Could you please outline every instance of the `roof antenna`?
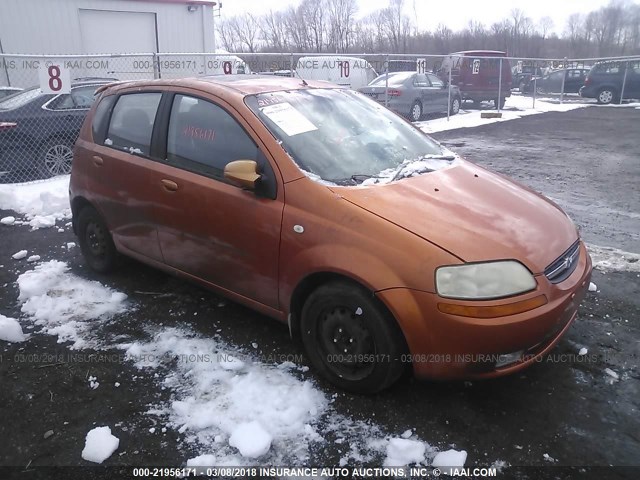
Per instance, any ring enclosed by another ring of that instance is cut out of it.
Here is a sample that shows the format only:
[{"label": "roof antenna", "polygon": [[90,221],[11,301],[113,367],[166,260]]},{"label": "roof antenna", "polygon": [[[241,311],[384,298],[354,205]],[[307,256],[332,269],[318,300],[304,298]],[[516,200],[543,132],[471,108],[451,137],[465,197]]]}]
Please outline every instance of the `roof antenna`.
[{"label": "roof antenna", "polygon": [[296,76],[301,80],[303,86],[308,86],[308,84],[300,75],[295,68],[293,71]]}]

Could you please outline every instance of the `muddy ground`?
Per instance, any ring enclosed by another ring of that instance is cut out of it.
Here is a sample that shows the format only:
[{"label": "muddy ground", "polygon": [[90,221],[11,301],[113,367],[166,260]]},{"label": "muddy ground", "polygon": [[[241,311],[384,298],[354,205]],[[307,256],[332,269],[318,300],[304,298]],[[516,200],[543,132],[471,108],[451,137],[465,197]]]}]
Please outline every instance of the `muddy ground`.
[{"label": "muddy ground", "polygon": [[[439,383],[418,381],[408,378],[387,392],[368,398],[339,393],[334,405],[338,411],[363,420],[369,419],[396,435],[410,428],[424,440],[444,450],[453,444],[469,453],[467,465],[487,466],[499,459],[513,466],[545,466],[546,470],[506,469],[497,478],[569,478],[558,466],[640,466],[640,279],[637,271],[594,272],[593,279],[600,291],[587,294],[579,317],[550,358],[515,376],[482,382]],[[127,362],[92,361],[90,349],[75,357],[54,337],[36,334],[23,344],[0,344],[0,466],[87,465],[80,457],[85,435],[94,425],[119,425],[120,448],[105,464],[114,465],[180,465],[195,454],[176,431],[151,436],[148,431],[155,421],[146,414],[149,405],[169,398],[171,394]],[[481,127],[440,133],[433,136],[473,161],[513,177],[556,200],[574,218],[588,243],[640,253],[640,110],[630,108],[592,107],[563,113],[549,113]],[[132,261],[110,276],[97,276],[85,267],[78,248],[64,249],[65,243],[76,240],[68,226],[62,234],[51,228],[31,232],[27,226],[3,227],[0,236],[0,314],[20,318],[16,277],[33,266],[10,258],[13,253],[24,248],[41,255],[43,261],[56,259],[68,262],[73,272],[126,293],[136,304],[136,310],[122,315],[122,323],[109,333],[134,335],[150,324],[188,323],[202,335],[219,335],[226,341],[243,348],[258,340],[262,355],[302,355],[302,348],[289,340],[287,327],[231,302],[219,307],[220,297]],[[640,478],[640,468],[575,470],[576,478]],[[313,464],[336,465],[342,455],[337,445],[325,443],[314,454]],[[335,389],[310,373],[305,374],[331,395]],[[98,376],[103,387],[93,390],[87,388],[87,377]],[[603,371],[612,368],[621,377],[617,382]],[[589,349],[586,358],[576,356],[581,346]],[[55,433],[45,439],[48,429]]]}]

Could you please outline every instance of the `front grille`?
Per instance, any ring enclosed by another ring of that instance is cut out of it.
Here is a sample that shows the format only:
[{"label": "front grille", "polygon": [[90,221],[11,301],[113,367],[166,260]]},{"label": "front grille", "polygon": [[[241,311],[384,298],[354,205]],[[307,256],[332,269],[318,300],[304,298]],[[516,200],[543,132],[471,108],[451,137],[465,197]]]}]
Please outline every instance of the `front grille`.
[{"label": "front grille", "polygon": [[576,241],[571,247],[545,269],[544,273],[551,283],[557,284],[567,279],[575,270],[578,264],[579,252],[579,241]]}]

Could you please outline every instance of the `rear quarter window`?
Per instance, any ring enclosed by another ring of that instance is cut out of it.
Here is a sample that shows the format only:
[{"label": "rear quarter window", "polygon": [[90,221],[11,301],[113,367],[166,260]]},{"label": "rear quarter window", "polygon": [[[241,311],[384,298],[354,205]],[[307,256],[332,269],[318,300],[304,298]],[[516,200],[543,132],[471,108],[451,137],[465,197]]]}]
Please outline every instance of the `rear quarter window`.
[{"label": "rear quarter window", "polygon": [[107,133],[109,118],[116,99],[115,94],[101,99],[96,109],[92,123],[92,129],[93,139],[95,143],[102,144],[104,143]]}]

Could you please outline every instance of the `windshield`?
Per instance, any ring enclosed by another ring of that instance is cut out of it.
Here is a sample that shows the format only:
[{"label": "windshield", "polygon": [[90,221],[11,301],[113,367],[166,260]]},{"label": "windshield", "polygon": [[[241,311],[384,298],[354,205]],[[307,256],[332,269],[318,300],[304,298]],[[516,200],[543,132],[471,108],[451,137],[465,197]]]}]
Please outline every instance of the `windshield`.
[{"label": "windshield", "polygon": [[378,77],[371,82],[369,86],[381,85],[385,85],[387,76],[389,77],[388,82],[389,85],[400,85],[404,83],[408,79],[413,76],[415,72],[403,72],[401,73],[396,73],[384,74]]},{"label": "windshield", "polygon": [[40,88],[32,88],[32,89],[23,91],[12,95],[0,100],[0,110],[8,110],[21,107],[25,105],[34,99],[38,97],[41,93]]},{"label": "windshield", "polygon": [[246,103],[267,127],[302,170],[323,180],[338,184],[354,185],[410,162],[430,156],[439,156],[447,154],[442,147],[421,131],[377,103],[356,92],[343,89],[313,89],[252,95],[246,98]]}]

